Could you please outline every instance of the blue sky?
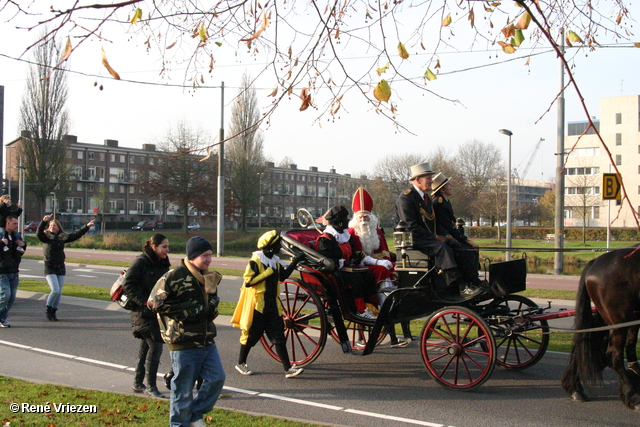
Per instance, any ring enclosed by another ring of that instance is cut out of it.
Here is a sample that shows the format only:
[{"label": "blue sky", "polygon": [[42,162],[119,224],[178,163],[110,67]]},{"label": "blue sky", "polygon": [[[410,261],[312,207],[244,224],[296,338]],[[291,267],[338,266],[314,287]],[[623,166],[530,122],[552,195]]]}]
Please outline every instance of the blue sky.
[{"label": "blue sky", "polygon": [[[313,165],[324,171],[334,166],[339,173],[359,174],[372,172],[376,162],[390,154],[421,153],[426,155],[443,145],[453,156],[458,145],[475,139],[500,145],[505,161],[507,154],[507,137],[498,133],[498,129],[505,128],[512,130],[512,166],[523,165],[540,137],[545,140],[530,169],[527,179],[547,179],[555,175],[556,127],[556,106],[551,106],[559,89],[559,62],[548,48],[541,47],[536,52],[548,52],[533,57],[527,67],[525,59],[503,62],[513,58],[499,51],[460,52],[441,55],[442,69],[438,79],[427,84],[429,88],[448,98],[460,101],[454,103],[396,83],[392,99],[398,102],[398,119],[409,131],[397,131],[387,119],[377,114],[355,94],[345,97],[341,112],[336,120],[323,120],[321,127],[313,123],[319,114],[315,109],[299,112],[300,100],[295,96],[282,104],[267,126],[263,126],[266,154],[277,162],[288,155],[304,170]],[[71,133],[77,136],[80,142],[102,144],[104,139],[117,139],[122,146],[138,147],[162,137],[169,124],[184,120],[209,132],[213,141],[217,140],[221,123],[221,90],[216,88],[192,90],[162,86],[169,81],[159,78],[157,58],[147,55],[138,42],[126,41],[126,34],[105,47],[111,65],[126,79],[159,84],[150,85],[113,80],[100,63],[100,42],[87,43],[81,55],[71,57],[70,68],[89,75],[69,74],[70,96],[68,105],[72,119]],[[640,64],[640,49],[603,48],[592,52],[579,53],[575,59],[575,76],[591,114],[599,117],[599,98],[611,96],[640,94],[640,80],[636,77]],[[0,55],[0,84],[5,87],[4,143],[18,136],[17,116],[23,91],[27,64]],[[244,72],[257,73],[259,61],[240,61],[232,55],[220,55],[207,85],[218,86],[223,80],[226,86],[224,116],[227,129],[231,112],[231,104]],[[0,26],[1,40],[0,54],[15,58],[21,55],[26,45],[33,41],[35,35],[13,29],[11,23]],[[566,92],[566,122],[584,120],[585,115],[572,88]],[[262,79],[256,87],[260,104],[266,109],[273,99],[268,97],[274,85]],[[169,83],[183,84],[184,72],[177,65]],[[408,60],[417,64],[424,59],[413,54]],[[634,5],[632,12],[640,10]]]}]

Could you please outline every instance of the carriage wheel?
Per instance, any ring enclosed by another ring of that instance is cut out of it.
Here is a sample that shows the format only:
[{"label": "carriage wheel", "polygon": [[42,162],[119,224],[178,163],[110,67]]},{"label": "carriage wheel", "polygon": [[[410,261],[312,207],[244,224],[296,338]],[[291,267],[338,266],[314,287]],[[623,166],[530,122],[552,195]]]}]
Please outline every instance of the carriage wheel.
[{"label": "carriage wheel", "polygon": [[527,368],[539,362],[546,352],[549,343],[548,326],[547,320],[532,321],[525,321],[522,316],[526,316],[530,308],[535,308],[539,306],[529,299],[520,295],[508,295],[496,299],[491,305],[497,305],[499,314],[508,313],[508,317],[499,321],[495,318],[486,319],[495,338],[497,351],[496,362],[508,370],[519,370]]},{"label": "carriage wheel", "polygon": [[[321,353],[326,342],[328,323],[326,314],[322,303],[316,293],[307,289],[299,283],[294,281],[286,281],[281,284],[279,300],[283,311],[282,315],[284,322],[286,343],[291,363],[300,366],[306,366],[312,363]],[[260,339],[268,354],[276,360],[280,361],[273,345],[264,334]]]},{"label": "carriage wheel", "polygon": [[432,314],[423,328],[421,335],[421,350],[423,361],[427,369],[436,381],[445,386],[466,391],[481,385],[489,378],[494,369],[496,357],[495,344],[493,334],[482,318],[476,312],[460,307],[447,307]]}]

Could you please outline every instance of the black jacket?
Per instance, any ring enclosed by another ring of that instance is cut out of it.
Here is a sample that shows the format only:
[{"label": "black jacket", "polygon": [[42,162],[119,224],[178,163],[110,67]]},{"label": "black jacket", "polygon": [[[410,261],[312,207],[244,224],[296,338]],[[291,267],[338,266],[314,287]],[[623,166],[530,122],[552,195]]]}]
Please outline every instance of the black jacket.
[{"label": "black jacket", "polygon": [[457,228],[455,215],[450,201],[442,196],[438,196],[433,199],[433,207],[436,217],[437,224],[445,229],[448,235],[450,235],[461,243],[466,243],[467,237]]},{"label": "black jacket", "polygon": [[45,270],[45,275],[53,274],[58,275],[66,275],[64,245],[77,240],[85,234],[90,229],[86,224],[78,231],[74,233],[67,233],[61,230],[54,234],[46,230],[50,221],[41,221],[37,230],[37,237],[43,244],[43,250]]},{"label": "black jacket", "polygon": [[153,250],[149,249],[145,249],[143,253],[137,257],[127,271],[123,285],[123,290],[126,296],[135,302],[136,306],[131,312],[132,328],[133,335],[137,338],[141,338],[145,335],[151,334],[156,341],[162,342],[160,331],[156,314],[150,310],[145,305],[150,294],[158,279],[164,275],[170,269],[170,262],[168,258],[163,259],[159,259]]},{"label": "black jacket", "polygon": [[[19,273],[19,265],[21,261],[23,252],[17,251],[17,247],[15,236],[16,233],[13,233],[7,245],[5,245],[0,239],[0,274],[4,274]],[[23,248],[26,252],[27,247],[26,242]],[[9,251],[4,251],[5,247],[9,247]]]},{"label": "black jacket", "polygon": [[396,208],[395,221],[397,225],[400,220],[404,221],[407,226],[407,231],[413,232],[413,247],[419,249],[433,241],[437,235],[446,235],[446,232],[437,222],[430,198],[428,196],[426,202],[412,185],[411,188],[400,195],[396,202]]}]

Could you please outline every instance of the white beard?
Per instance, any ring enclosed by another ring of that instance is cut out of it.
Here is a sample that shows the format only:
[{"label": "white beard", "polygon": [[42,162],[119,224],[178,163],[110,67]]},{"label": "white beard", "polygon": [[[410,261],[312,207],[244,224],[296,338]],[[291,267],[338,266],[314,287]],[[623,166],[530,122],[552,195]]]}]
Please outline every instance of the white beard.
[{"label": "white beard", "polygon": [[354,224],[353,226],[355,233],[358,237],[362,245],[363,251],[366,254],[370,256],[380,247],[380,240],[375,226],[378,223],[373,224],[374,221],[371,221]]}]

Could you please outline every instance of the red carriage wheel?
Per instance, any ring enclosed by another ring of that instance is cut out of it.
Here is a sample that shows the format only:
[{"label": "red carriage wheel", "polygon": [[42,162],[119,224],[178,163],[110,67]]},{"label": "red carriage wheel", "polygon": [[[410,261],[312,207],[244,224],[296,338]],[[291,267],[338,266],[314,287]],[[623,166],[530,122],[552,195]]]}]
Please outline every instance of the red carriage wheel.
[{"label": "red carriage wheel", "polygon": [[[289,280],[281,283],[281,292],[279,298],[283,312],[282,316],[285,324],[285,336],[287,343],[287,348],[291,363],[300,366],[306,366],[313,362],[321,353],[325,345],[328,327],[327,317],[322,302],[315,292],[308,289],[301,283],[294,280]],[[264,334],[261,341],[268,354],[276,360],[280,361],[273,345]]]},{"label": "red carriage wheel", "polygon": [[513,294],[498,298],[489,305],[489,313],[495,312],[496,316],[484,317],[493,333],[496,343],[496,363],[510,370],[519,370],[527,368],[539,362],[546,352],[549,343],[548,326],[547,320],[529,321],[526,317],[532,308],[538,308],[537,304],[525,297]]},{"label": "red carriage wheel", "polygon": [[421,336],[421,352],[425,366],[434,379],[442,385],[460,390],[469,390],[481,385],[489,378],[494,369],[496,357],[495,342],[492,332],[482,318],[476,313],[468,309],[460,307],[447,307],[432,314],[423,328]]}]

